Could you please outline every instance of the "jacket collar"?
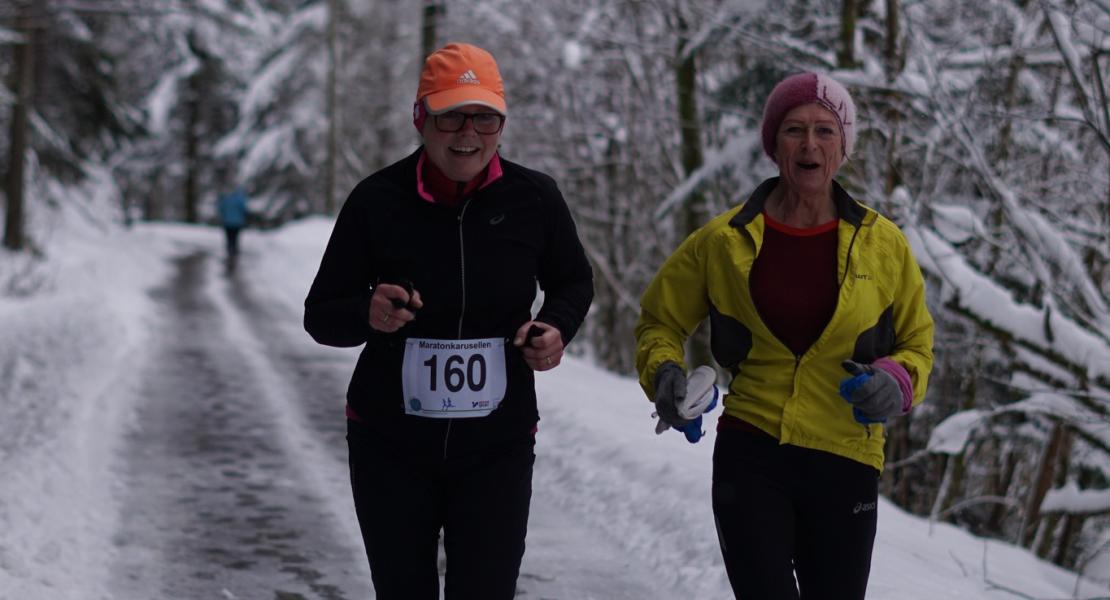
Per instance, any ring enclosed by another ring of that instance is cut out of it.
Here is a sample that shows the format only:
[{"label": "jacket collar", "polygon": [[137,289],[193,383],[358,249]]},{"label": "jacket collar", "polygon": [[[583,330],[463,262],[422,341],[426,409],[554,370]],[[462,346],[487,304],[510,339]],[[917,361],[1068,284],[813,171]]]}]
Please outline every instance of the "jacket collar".
[{"label": "jacket collar", "polygon": [[[501,178],[503,174],[499,153],[495,152],[487,166],[473,181],[467,183],[465,195],[484,188]],[[431,192],[430,187],[424,178],[424,167],[427,160],[426,155],[421,146],[415,168],[416,189],[419,196],[426,201],[435,203],[436,201]]]},{"label": "jacket collar", "polygon": [[[743,228],[762,212],[768,197],[778,184],[780,177],[773,177],[762,182],[751,195],[740,211],[730,220],[730,225],[739,228]],[[851,197],[848,193],[835,179],[832,183],[833,187],[833,199],[837,209],[838,218],[847,222],[856,227],[860,227],[867,213],[867,209]]]}]

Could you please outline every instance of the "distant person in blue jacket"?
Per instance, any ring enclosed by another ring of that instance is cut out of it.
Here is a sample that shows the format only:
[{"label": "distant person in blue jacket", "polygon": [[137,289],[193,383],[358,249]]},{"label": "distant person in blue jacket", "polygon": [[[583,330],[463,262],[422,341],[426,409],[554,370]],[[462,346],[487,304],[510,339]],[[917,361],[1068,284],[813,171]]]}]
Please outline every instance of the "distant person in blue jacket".
[{"label": "distant person in blue jacket", "polygon": [[218,200],[218,212],[221,223],[225,231],[227,255],[230,260],[237,257],[239,248],[238,243],[239,233],[246,223],[247,213],[247,195],[241,186],[236,188],[233,192],[221,195]]}]

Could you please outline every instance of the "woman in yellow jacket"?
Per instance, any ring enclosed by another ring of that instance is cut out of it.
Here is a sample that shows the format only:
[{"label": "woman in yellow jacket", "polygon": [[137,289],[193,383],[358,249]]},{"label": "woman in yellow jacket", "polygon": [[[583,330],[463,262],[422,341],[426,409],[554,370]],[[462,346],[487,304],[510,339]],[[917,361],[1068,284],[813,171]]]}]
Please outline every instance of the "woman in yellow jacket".
[{"label": "woman in yellow jacket", "polygon": [[779,167],[780,176],[763,182],[745,203],[725,212],[689,236],[661,268],[643,296],[637,333],[637,364],[641,384],[662,419],[678,429],[689,423],[678,412],[686,391],[683,342],[706,316],[710,318],[712,355],[732,376],[713,452],[713,508],[724,561],[735,594],[742,599],[864,599],[875,533],[878,478],[883,465],[884,424],[922,402],[932,364],[933,322],[926,308],[923,277],[904,237],[892,222],[854,199],[832,178],[854,145],[855,105],[846,89],[827,75],[803,72],[780,81],[766,102],[762,126],[763,148]]}]

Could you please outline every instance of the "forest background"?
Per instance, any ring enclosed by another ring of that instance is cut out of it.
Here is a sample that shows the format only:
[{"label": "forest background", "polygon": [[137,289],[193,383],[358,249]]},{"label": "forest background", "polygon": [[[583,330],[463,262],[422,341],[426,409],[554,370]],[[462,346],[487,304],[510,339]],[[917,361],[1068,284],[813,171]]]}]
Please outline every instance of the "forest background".
[{"label": "forest background", "polygon": [[[664,259],[690,231],[741,200],[776,168],[762,153],[758,132],[763,100],[781,76],[802,70],[828,71],[851,89],[859,109],[859,142],[837,178],[856,196],[901,225],[922,266],[937,327],[935,368],[927,402],[890,428],[882,493],[909,511],[1030,548],[1048,561],[1110,581],[1110,307],[1110,0],[751,0],[423,0],[0,0],[0,178],[4,183],[0,295],[34,297],[48,278],[50,213],[66,207],[107,231],[138,221],[213,222],[215,195],[241,184],[250,195],[261,227],[274,227],[311,214],[334,214],[356,181],[409,153],[419,142],[409,113],[423,56],[449,40],[479,44],[497,56],[506,85],[510,115],[503,138],[503,155],[554,175],[574,213],[596,275],[596,300],[575,349],[616,373],[631,374],[639,295]],[[710,362],[702,334],[691,343],[689,364]]]}]

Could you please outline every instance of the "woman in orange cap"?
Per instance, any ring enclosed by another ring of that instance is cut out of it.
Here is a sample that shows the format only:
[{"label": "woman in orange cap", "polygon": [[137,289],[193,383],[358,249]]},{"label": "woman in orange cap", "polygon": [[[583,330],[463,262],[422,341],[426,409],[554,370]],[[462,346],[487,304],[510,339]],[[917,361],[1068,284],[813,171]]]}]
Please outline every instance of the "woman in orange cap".
[{"label": "woman in orange cap", "polygon": [[[501,158],[497,149],[507,114],[502,81],[494,58],[480,47],[451,43],[426,58],[414,107],[414,123],[425,142],[415,153],[359,182],[342,208],[305,305],[305,329],[321,344],[345,347],[364,345],[347,393],[349,459],[355,505],[378,599],[438,599],[438,535],[443,528],[447,565],[445,588],[447,599],[512,599],[524,549],[538,416],[533,372],[556,368],[593,300],[592,273],[565,201],[551,177]],[[538,283],[545,297],[536,317],[530,314]]]}]

